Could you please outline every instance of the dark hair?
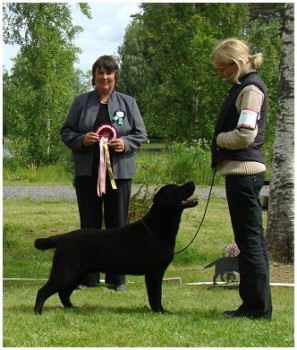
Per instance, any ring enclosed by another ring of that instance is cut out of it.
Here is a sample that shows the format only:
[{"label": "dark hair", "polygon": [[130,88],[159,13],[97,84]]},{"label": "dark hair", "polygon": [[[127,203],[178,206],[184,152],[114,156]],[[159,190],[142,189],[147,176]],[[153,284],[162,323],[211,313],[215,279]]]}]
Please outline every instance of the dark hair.
[{"label": "dark hair", "polygon": [[119,67],[116,61],[112,56],[105,55],[100,57],[94,62],[94,63],[92,67],[92,85],[94,88],[95,84],[95,75],[97,68],[101,69],[103,68],[107,70],[109,72],[115,72],[115,76],[116,88],[119,77]]}]

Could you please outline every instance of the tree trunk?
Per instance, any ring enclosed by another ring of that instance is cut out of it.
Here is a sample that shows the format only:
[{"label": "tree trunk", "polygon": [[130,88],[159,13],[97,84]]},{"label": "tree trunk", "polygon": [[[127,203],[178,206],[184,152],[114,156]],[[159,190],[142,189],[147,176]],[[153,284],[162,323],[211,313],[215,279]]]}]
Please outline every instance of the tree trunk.
[{"label": "tree trunk", "polygon": [[47,100],[45,103],[45,110],[46,118],[45,116],[46,128],[46,134],[47,132],[46,138],[47,150],[46,153],[48,162],[50,160],[51,146],[51,119],[49,111],[49,103]]},{"label": "tree trunk", "polygon": [[197,139],[197,135],[199,135],[199,126],[200,128],[198,115],[199,99],[199,85],[198,81],[196,81],[195,86],[196,88],[192,98],[192,113],[194,118],[193,123],[194,121],[194,130],[193,137]]},{"label": "tree trunk", "polygon": [[285,3],[284,20],[284,26],[282,34],[283,41],[280,68],[278,111],[276,126],[276,130],[271,171],[270,191],[268,217],[267,236],[270,254],[273,259],[280,262],[293,262],[294,258],[294,3]]}]

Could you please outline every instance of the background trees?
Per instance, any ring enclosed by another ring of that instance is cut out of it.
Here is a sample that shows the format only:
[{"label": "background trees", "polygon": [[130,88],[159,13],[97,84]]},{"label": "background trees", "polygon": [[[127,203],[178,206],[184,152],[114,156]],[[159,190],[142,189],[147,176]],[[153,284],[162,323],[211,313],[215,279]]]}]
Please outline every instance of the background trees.
[{"label": "background trees", "polygon": [[[71,24],[70,6],[66,4],[36,3],[6,3],[4,7],[4,42],[13,43],[20,45],[20,52],[15,60],[12,74],[4,73],[4,123],[6,128],[21,156],[26,162],[43,163],[53,162],[59,159],[61,152],[59,131],[76,88],[75,83],[78,79],[73,66],[77,58],[78,49],[73,44],[74,37],[82,29]],[[89,15],[87,7],[83,5],[82,10],[85,14]]]},{"label": "background trees", "polygon": [[[118,51],[121,66],[120,91],[135,96],[138,100],[150,137],[171,141],[203,140],[203,144],[209,144],[219,107],[229,86],[219,84],[210,59],[210,53],[217,42],[223,38],[231,36],[238,36],[251,42],[254,51],[264,53],[265,63],[261,69],[261,74],[269,89],[270,97],[270,108],[266,146],[267,150],[267,159],[270,160],[274,133],[277,98],[278,67],[280,55],[280,20],[278,4],[217,3],[141,3],[139,13],[133,15],[133,20],[126,30],[124,41]],[[81,28],[72,25],[70,7],[65,3],[6,3],[4,7],[4,42],[20,44],[20,53],[16,59],[12,74],[4,73],[4,122],[5,128],[22,152],[22,158],[36,163],[53,162],[60,158],[62,145],[59,138],[59,130],[74,96],[90,87],[86,82],[89,74],[74,69],[74,63],[77,59],[78,48],[74,46],[73,40]],[[81,3],[81,9],[86,16],[90,16],[88,5]]]},{"label": "background trees", "polygon": [[[120,86],[124,91],[135,92],[138,98],[150,136],[168,140],[183,141],[203,139],[208,143],[212,135],[214,122],[217,116],[220,104],[229,86],[219,84],[210,59],[211,52],[216,43],[221,39],[232,36],[237,36],[243,38],[252,43],[252,49],[256,52],[263,52],[265,60],[261,73],[270,91],[270,109],[267,138],[270,152],[274,133],[280,42],[280,31],[279,10],[275,5],[273,15],[270,11],[271,7],[262,4],[261,10],[255,5],[239,3],[164,3],[158,4],[142,3],[140,13],[135,16],[131,25],[127,30],[124,42],[119,51],[120,59],[123,63]],[[138,76],[139,90],[132,80],[134,76]]]}]

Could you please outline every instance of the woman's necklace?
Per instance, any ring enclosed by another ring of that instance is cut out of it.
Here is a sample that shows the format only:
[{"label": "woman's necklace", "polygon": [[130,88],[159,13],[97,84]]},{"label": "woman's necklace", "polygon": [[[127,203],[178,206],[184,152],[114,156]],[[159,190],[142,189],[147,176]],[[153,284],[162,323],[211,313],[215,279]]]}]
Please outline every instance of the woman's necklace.
[{"label": "woman's necklace", "polygon": [[107,104],[108,103],[109,95],[101,95],[100,98],[101,98],[100,103],[105,104]]}]

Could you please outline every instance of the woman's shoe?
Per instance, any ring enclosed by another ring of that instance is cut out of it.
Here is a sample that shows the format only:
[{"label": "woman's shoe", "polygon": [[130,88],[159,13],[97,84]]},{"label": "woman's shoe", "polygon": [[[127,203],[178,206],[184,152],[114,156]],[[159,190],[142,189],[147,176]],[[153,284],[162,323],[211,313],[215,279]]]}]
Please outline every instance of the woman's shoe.
[{"label": "woman's shoe", "polygon": [[122,291],[126,291],[127,289],[127,288],[126,284],[122,284],[117,286],[113,285],[108,285],[107,289],[108,287],[108,289],[112,289],[119,292]]},{"label": "woman's shoe", "polygon": [[271,321],[271,317],[260,314],[252,313],[253,312],[244,311],[239,308],[240,309],[234,310],[229,310],[224,312],[223,315],[227,318],[242,318],[259,319],[263,319]]},{"label": "woman's shoe", "polygon": [[115,286],[115,290],[119,292],[122,291],[126,291],[127,289],[127,288],[126,284],[121,284],[123,285]]}]

